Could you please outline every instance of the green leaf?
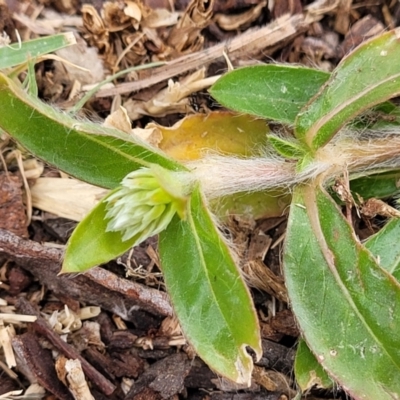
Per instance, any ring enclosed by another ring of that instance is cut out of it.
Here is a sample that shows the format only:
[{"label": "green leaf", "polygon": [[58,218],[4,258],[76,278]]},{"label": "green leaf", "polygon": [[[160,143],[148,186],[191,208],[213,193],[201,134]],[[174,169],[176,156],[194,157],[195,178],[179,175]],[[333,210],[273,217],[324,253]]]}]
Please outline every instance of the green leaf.
[{"label": "green leaf", "polygon": [[197,187],[192,194],[187,220],[182,221],[176,215],[166,230],[160,234],[159,247],[162,269],[167,289],[185,336],[202,359],[216,372],[238,383],[250,383],[253,362],[245,347],[250,346],[259,358],[262,353],[259,329],[256,314],[247,288],[234,261],[233,257],[207,209],[199,189]]},{"label": "green leaf", "polygon": [[99,186],[111,189],[119,185],[122,179],[129,173],[139,168],[157,164],[167,169],[177,171],[187,170],[182,165],[169,158],[154,148],[118,130],[104,127],[93,123],[77,121],[66,114],[60,112],[29,95],[18,85],[4,75],[0,74],[0,128],[4,130],[23,145],[27,150],[36,156],[77,178]]},{"label": "green leaf", "polygon": [[292,141],[286,140],[280,137],[273,135],[267,135],[270,143],[278,153],[287,158],[293,159],[297,159],[302,158],[305,154],[305,149],[299,144]]},{"label": "green leaf", "polygon": [[293,124],[296,116],[304,105],[314,96],[329,77],[329,73],[321,71],[297,66],[277,65],[270,64],[241,68],[228,73],[218,80],[210,89],[211,95],[224,106],[236,111],[247,113],[289,124]]},{"label": "green leaf", "polygon": [[68,46],[75,44],[76,42],[75,38],[72,32],[64,33],[45,37],[1,47],[0,48],[0,69],[3,69],[25,63],[29,60],[45,54],[47,54]]},{"label": "green leaf", "polygon": [[26,89],[30,96],[37,98],[38,96],[38,90],[35,73],[35,65],[34,60],[29,60],[28,63],[28,70],[26,80]]},{"label": "green leaf", "polygon": [[376,257],[379,262],[379,265],[390,273],[400,282],[400,248],[399,244],[400,232],[400,219],[392,219],[376,234],[370,237],[365,243],[365,247]]},{"label": "green leaf", "polygon": [[350,181],[350,188],[353,194],[357,194],[361,196],[364,200],[375,197],[376,198],[386,198],[398,194],[400,190],[400,171],[391,171],[362,177]]},{"label": "green leaf", "polygon": [[279,189],[273,190],[257,192],[242,192],[210,200],[210,206],[212,210],[217,216],[223,220],[228,217],[234,215],[244,215],[249,216],[255,220],[257,219],[279,217],[286,214],[291,201],[291,196],[286,189]]},{"label": "green leaf", "polygon": [[307,345],[304,340],[300,340],[299,344],[298,344],[295,358],[294,369],[297,384],[303,392],[304,392],[314,387],[327,389],[333,387],[333,381],[323,369],[314,356]]},{"label": "green leaf", "polygon": [[115,231],[106,232],[108,221],[105,217],[107,212],[105,199],[114,192],[111,192],[108,196],[96,205],[92,210],[77,226],[73,232],[68,242],[66,249],[63,263],[61,273],[81,273],[95,266],[112,260],[129,250],[133,245],[137,237],[135,236],[126,241],[122,241],[123,232],[113,232]]},{"label": "green leaf", "polygon": [[349,128],[353,129],[361,129],[361,130],[366,128],[375,130],[384,129],[397,128],[400,123],[400,108],[394,104],[390,101],[386,101],[383,103],[379,104],[371,109],[362,114],[349,123]]},{"label": "green leaf", "polygon": [[321,189],[317,189],[310,186],[300,186],[295,189],[293,201],[290,212],[284,256],[284,269],[287,288],[292,307],[304,337],[310,348],[326,371],[332,376],[355,398],[377,400],[394,399],[400,392],[400,285],[393,277],[380,267],[369,251],[357,240],[353,231],[332,199]]},{"label": "green leaf", "polygon": [[303,141],[314,150],[326,144],[345,124],[363,111],[400,94],[400,70],[398,61],[400,57],[400,29],[396,29],[365,42],[354,51],[342,60],[318,95],[300,112],[295,123],[295,135]]}]

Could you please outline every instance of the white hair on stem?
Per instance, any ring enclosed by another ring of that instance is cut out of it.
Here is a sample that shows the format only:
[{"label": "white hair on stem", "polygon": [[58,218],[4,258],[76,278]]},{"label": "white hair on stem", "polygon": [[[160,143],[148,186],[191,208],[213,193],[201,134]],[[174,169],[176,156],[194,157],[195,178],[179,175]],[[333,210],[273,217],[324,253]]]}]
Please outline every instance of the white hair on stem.
[{"label": "white hair on stem", "polygon": [[363,175],[369,174],[375,171],[400,169],[400,128],[385,128],[387,129],[358,131],[350,130],[343,130],[338,136],[332,144],[328,144],[325,148],[319,150],[320,155],[331,153],[330,157],[326,157],[325,161],[334,166],[336,158],[336,164],[346,165],[350,174]]},{"label": "white hair on stem", "polygon": [[322,182],[333,179],[347,169],[350,174],[359,176],[383,170],[400,169],[400,129],[393,128],[378,131],[370,130],[359,131],[346,129],[342,130],[332,141],[317,151],[314,156],[314,160],[301,171],[296,171],[296,162],[287,160],[268,149],[260,156],[247,158],[210,153],[199,159],[185,164],[192,172],[193,178],[201,182],[204,193],[209,199],[241,192],[252,192],[278,188],[285,188],[289,190],[298,183],[322,178]]}]

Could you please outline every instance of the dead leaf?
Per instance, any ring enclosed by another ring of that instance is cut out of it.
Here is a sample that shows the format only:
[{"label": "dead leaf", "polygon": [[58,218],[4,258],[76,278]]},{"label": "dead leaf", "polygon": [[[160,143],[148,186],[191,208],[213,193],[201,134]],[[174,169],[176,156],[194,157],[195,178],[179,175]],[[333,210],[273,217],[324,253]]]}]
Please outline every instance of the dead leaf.
[{"label": "dead leaf", "polygon": [[249,10],[239,14],[229,14],[223,13],[215,15],[214,20],[218,26],[227,31],[236,30],[242,28],[246,25],[248,25],[257,19],[261,14],[268,3],[268,1],[264,0],[257,5]]},{"label": "dead leaf", "polygon": [[361,205],[360,210],[361,214],[362,214],[368,218],[373,218],[378,215],[389,218],[400,218],[400,211],[392,207],[385,202],[379,199],[371,198]]},{"label": "dead leaf", "polygon": [[51,178],[42,177],[38,179],[31,188],[32,200],[32,205],[37,208],[65,218],[71,219],[74,221],[79,221],[83,219],[98,202],[102,198],[109,192],[107,190],[73,179]]},{"label": "dead leaf", "polygon": [[103,124],[105,127],[109,127],[118,129],[126,133],[130,134],[132,129],[131,122],[126,109],[124,107],[120,106],[119,107],[116,111],[115,111],[110,114],[105,120]]},{"label": "dead leaf", "polygon": [[163,139],[160,143],[160,148],[169,155],[174,158],[181,161],[187,161],[199,159],[208,151],[217,151],[224,154],[246,155],[257,154],[267,142],[267,134],[269,129],[264,120],[255,118],[248,115],[239,115],[228,112],[213,112],[207,115],[199,114],[188,116],[181,120],[171,127],[164,127],[154,124],[148,124],[147,128],[157,127],[161,131]]},{"label": "dead leaf", "polygon": [[149,100],[145,101],[132,99],[127,100],[124,104],[129,116],[132,120],[136,120],[140,118],[144,115],[149,115],[153,117],[161,117],[169,114],[178,113],[186,113],[191,110],[188,96],[197,91],[210,87],[217,79],[217,77],[213,77],[205,79],[205,70],[203,68],[184,78],[179,82],[175,82],[171,80],[168,81],[168,87],[162,90]]},{"label": "dead leaf", "polygon": [[177,24],[180,13],[168,11],[169,10],[162,8],[151,10],[149,15],[143,19],[142,24],[143,27],[152,28],[158,28],[162,27],[173,26]]},{"label": "dead leaf", "polygon": [[[105,2],[103,5],[102,15],[104,24],[109,32],[116,32],[121,31],[128,27],[132,25],[132,17],[127,14],[125,10],[132,10],[133,7],[123,7],[123,3],[117,2]],[[135,19],[133,23],[134,27],[139,22],[141,18],[140,9],[137,16],[139,20]],[[133,1],[128,3],[134,3]]]},{"label": "dead leaf", "polygon": [[204,38],[200,33],[202,29],[203,29],[211,23],[213,5],[214,1],[212,0],[192,0],[188,5],[182,17],[177,24],[171,31],[167,42],[169,46],[175,50],[177,54],[182,55],[180,54],[191,53],[200,50],[203,46],[204,42]]}]

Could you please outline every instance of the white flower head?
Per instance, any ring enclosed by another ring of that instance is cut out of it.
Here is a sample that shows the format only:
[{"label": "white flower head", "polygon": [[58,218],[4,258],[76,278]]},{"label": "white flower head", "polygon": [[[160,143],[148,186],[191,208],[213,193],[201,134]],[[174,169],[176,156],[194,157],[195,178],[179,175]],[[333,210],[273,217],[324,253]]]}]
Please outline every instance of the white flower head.
[{"label": "white flower head", "polygon": [[114,190],[104,201],[108,203],[106,207],[107,211],[106,217],[109,221],[107,227],[107,231],[119,231],[123,233],[122,238],[123,242],[136,236],[135,245],[139,244],[147,238],[159,233],[168,226],[175,214],[178,214],[181,219],[185,219],[187,202],[188,197],[185,193],[187,186],[181,181],[182,173],[178,173],[167,170],[157,165],[152,165],[151,167],[139,169],[128,174],[121,183],[122,186]]}]

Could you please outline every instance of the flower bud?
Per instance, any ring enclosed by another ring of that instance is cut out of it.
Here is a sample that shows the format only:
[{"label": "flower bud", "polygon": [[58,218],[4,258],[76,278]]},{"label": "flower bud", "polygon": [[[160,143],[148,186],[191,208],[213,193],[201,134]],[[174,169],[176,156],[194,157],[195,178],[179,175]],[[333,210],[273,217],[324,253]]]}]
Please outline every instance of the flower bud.
[{"label": "flower bud", "polygon": [[128,174],[121,183],[122,186],[114,190],[104,201],[108,203],[106,217],[109,221],[107,227],[107,231],[119,231],[123,233],[121,240],[125,241],[135,237],[135,246],[147,238],[159,233],[166,228],[176,213],[184,220],[186,212],[187,197],[185,190],[187,186],[181,181],[182,173],[176,173],[165,169],[157,165],[152,165],[151,167],[139,169]]}]

